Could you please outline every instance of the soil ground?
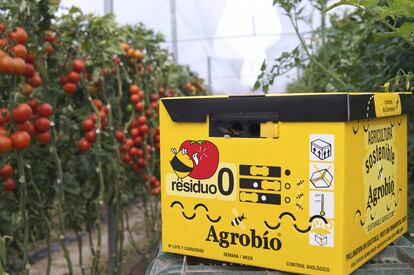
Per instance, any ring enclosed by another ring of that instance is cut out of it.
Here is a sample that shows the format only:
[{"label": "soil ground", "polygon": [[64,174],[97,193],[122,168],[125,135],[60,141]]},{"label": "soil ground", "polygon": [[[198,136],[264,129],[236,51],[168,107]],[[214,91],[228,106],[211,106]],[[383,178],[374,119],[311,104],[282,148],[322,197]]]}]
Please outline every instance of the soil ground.
[{"label": "soil ground", "polygon": [[[134,250],[132,241],[129,232],[125,231],[124,249],[125,249],[124,257],[125,259],[123,267],[126,275],[144,274],[146,266],[148,261],[142,256]],[[135,245],[141,245],[146,243],[145,228],[145,221],[143,212],[140,207],[134,206],[129,209],[129,223]],[[52,265],[50,274],[57,275],[61,275],[68,274],[67,264],[61,249],[52,254]],[[67,245],[70,255],[74,271],[74,274],[82,274],[79,262],[79,251],[77,242],[74,241]],[[88,234],[83,235],[82,243],[83,265],[86,271],[91,266],[92,260],[92,256],[89,247],[89,243]],[[100,265],[103,267],[107,264],[108,236],[107,225],[102,223],[102,252]],[[47,258],[46,256],[32,265],[30,270],[30,274],[35,275],[42,275],[46,274],[47,266]],[[95,230],[93,233],[94,243],[96,243],[97,234]],[[142,251],[147,249],[144,247],[139,247],[141,252]]]}]

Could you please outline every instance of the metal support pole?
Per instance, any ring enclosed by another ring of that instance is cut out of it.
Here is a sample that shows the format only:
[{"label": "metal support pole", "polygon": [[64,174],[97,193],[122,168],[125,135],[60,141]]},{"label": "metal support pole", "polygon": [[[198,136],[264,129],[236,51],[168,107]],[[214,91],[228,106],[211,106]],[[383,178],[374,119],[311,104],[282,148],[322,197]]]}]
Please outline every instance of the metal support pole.
[{"label": "metal support pole", "polygon": [[176,1],[174,0],[170,0],[170,7],[171,27],[172,42],[173,54],[173,59],[177,64],[178,62],[178,53],[177,34],[177,29],[176,10]]},{"label": "metal support pole", "polygon": [[113,0],[104,0],[104,14],[113,13]]},{"label": "metal support pole", "polygon": [[[117,254],[118,232],[118,226],[119,226],[116,222],[115,211],[115,207],[113,197],[108,200],[107,211],[107,219],[108,241],[108,255],[107,270],[107,274],[112,275],[116,273],[117,261]],[[107,14],[114,12],[113,0],[104,0],[104,13]]]},{"label": "metal support pole", "polygon": [[208,86],[210,91],[212,91],[212,83],[211,68],[211,57],[209,56],[207,56],[207,65],[208,81]]}]

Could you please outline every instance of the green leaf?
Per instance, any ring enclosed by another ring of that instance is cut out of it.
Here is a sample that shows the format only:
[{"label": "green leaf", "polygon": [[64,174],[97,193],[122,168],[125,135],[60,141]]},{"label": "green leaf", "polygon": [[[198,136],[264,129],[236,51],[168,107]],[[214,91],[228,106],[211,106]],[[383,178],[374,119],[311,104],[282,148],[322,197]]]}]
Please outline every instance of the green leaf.
[{"label": "green leaf", "polygon": [[404,22],[397,30],[397,34],[404,38],[411,39],[412,35],[414,32],[414,24],[412,23]]},{"label": "green leaf", "polygon": [[256,91],[259,89],[261,84],[259,79],[257,79],[254,85],[253,90]]},{"label": "green leaf", "polygon": [[342,0],[328,7],[325,11],[326,12],[330,11],[331,10],[340,6],[347,5],[354,5],[354,6],[358,5],[360,1],[358,0]]}]

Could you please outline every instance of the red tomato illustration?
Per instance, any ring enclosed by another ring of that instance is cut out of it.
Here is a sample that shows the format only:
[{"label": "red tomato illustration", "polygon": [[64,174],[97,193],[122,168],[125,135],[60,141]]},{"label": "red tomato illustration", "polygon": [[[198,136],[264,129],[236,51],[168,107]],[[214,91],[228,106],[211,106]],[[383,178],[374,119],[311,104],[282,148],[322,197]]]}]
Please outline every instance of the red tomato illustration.
[{"label": "red tomato illustration", "polygon": [[201,140],[197,141],[193,140],[187,140],[182,143],[180,147],[180,151],[183,149],[187,149],[188,156],[192,159],[193,163],[193,168],[189,176],[195,179],[207,179],[213,176],[217,169],[219,161],[219,153],[218,149],[215,144],[209,141]]}]

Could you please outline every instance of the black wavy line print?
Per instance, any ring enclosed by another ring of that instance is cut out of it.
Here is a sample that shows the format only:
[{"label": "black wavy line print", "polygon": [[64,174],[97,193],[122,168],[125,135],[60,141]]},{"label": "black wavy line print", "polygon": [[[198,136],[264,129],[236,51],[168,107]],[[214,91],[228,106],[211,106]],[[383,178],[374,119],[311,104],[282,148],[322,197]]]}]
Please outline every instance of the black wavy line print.
[{"label": "black wavy line print", "polygon": [[353,125],[352,127],[354,135],[356,135],[358,133],[360,125],[359,124],[359,120],[358,123],[356,131]]},{"label": "black wavy line print", "polygon": [[210,217],[209,213],[209,210],[205,204],[199,203],[196,205],[195,205],[193,209],[194,213],[190,216],[187,215],[184,210],[185,208],[182,203],[178,201],[175,201],[171,203],[170,207],[173,208],[176,204],[180,206],[182,210],[181,213],[185,219],[190,220],[194,219],[196,217],[196,213],[195,210],[200,207],[201,207],[207,212],[206,215],[207,218],[210,222],[215,223],[219,222],[221,220],[221,216],[217,216],[219,217],[215,219]]},{"label": "black wavy line print", "polygon": [[[294,215],[292,213],[288,212],[284,212],[279,215],[279,221],[275,226],[269,225],[270,224],[266,221],[264,221],[266,227],[272,230],[276,230],[281,226],[281,222],[280,220],[285,216],[289,216],[294,221],[296,221],[296,219]],[[294,227],[298,232],[302,233],[306,233],[310,231],[312,227],[311,225],[308,225],[308,227],[304,229],[301,229],[295,222]],[[324,217],[320,215],[315,215],[311,217],[310,218],[308,222],[310,223],[313,222],[314,219],[320,219],[326,224],[328,224],[328,222],[325,217]]]},{"label": "black wavy line print", "polygon": [[[362,219],[362,214],[360,210],[357,210],[355,213],[355,220],[357,217],[358,214]],[[364,220],[364,222],[361,218],[360,221],[361,226],[364,226],[366,222],[368,216],[366,216]],[[372,222],[375,218],[376,214],[375,212],[373,216],[371,212],[369,215],[369,216]],[[366,214],[370,209],[370,213],[372,209],[370,205],[368,205],[365,211]]]},{"label": "black wavy line print", "polygon": [[[402,190],[400,187],[398,191],[398,195],[397,197],[393,191],[391,194],[391,202],[393,197],[396,198],[394,204],[395,207],[397,207],[399,203],[399,196],[401,192],[402,194]],[[389,207],[387,204],[386,209],[387,207],[387,211],[390,211],[391,208],[391,204]],[[391,203],[392,205],[392,202]]]},{"label": "black wavy line print", "polygon": [[369,128],[369,121],[366,128],[364,124],[363,125],[364,132],[368,132]]}]

